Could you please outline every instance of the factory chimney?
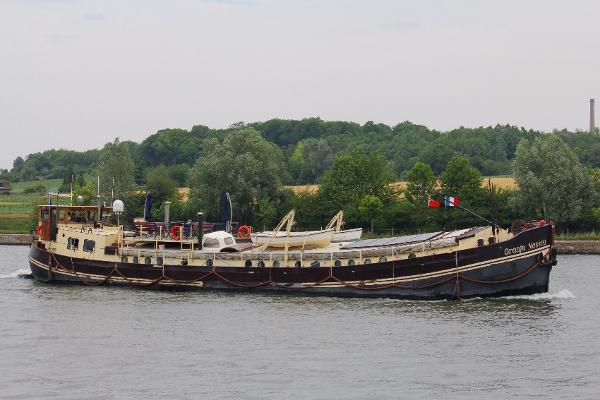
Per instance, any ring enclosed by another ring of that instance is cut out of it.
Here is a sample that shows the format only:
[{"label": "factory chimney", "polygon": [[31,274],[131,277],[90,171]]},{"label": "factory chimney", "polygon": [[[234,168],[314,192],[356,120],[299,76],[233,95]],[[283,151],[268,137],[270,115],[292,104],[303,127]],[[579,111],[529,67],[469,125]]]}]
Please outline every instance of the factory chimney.
[{"label": "factory chimney", "polygon": [[589,129],[590,133],[594,133],[596,131],[595,122],[595,112],[594,108],[595,104],[595,100],[594,99],[590,99],[590,121],[590,125]]}]

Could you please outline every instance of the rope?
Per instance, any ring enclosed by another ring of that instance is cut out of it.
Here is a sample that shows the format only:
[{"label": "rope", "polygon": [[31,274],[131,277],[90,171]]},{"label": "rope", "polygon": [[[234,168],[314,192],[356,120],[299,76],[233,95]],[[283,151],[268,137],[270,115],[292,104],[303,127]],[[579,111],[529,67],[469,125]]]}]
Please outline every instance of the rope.
[{"label": "rope", "polygon": [[211,276],[214,276],[223,282],[236,287],[249,289],[269,285],[284,289],[295,290],[300,290],[314,288],[328,282],[336,282],[347,288],[364,291],[372,291],[393,288],[419,290],[426,289],[442,285],[451,281],[455,280],[454,289],[452,295],[455,299],[460,299],[460,286],[461,280],[473,283],[482,284],[499,284],[512,282],[526,276],[542,264],[542,260],[543,256],[530,267],[524,271],[512,277],[496,280],[481,280],[458,273],[445,279],[424,285],[405,285],[398,283],[368,286],[351,284],[338,278],[333,275],[333,269],[329,267],[329,276],[311,284],[294,287],[294,283],[280,283],[276,282],[271,279],[263,282],[253,283],[249,284],[235,281],[227,278],[216,271],[216,265],[212,270],[197,278],[189,280],[176,279],[166,275],[164,264],[162,267],[162,272],[160,277],[148,282],[138,282],[124,275],[118,268],[118,264],[115,263],[109,274],[100,281],[92,283],[82,278],[75,268],[72,257],[70,257],[71,264],[71,268],[66,267],[61,264],[53,253],[50,253],[49,268],[49,273],[51,273],[53,259],[56,264],[56,270],[62,269],[72,273],[78,278],[79,282],[87,286],[101,286],[116,275],[131,285],[145,287],[155,285],[164,280],[174,283],[185,284],[192,284],[198,282],[203,281]]}]

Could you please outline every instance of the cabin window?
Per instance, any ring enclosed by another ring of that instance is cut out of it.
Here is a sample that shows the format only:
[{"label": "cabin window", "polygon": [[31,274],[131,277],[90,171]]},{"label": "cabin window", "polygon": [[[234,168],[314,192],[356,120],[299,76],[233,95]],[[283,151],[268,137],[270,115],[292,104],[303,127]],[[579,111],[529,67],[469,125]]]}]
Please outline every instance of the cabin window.
[{"label": "cabin window", "polygon": [[245,267],[248,268],[252,267],[252,261],[250,260],[246,260],[245,263]]},{"label": "cabin window", "polygon": [[59,209],[58,214],[58,220],[60,221],[64,221],[65,219],[65,210],[63,209]]},{"label": "cabin window", "polygon": [[259,259],[257,265],[258,263],[258,267],[260,268],[264,268],[265,266],[265,262],[261,259]]},{"label": "cabin window", "polygon": [[204,242],[204,245],[202,246],[209,248],[218,248],[219,246],[219,241],[216,239],[207,238]]},{"label": "cabin window", "polygon": [[44,210],[43,208],[42,215],[42,219],[45,220],[49,220],[49,209],[45,208]]},{"label": "cabin window", "polygon": [[228,237],[227,236],[224,240],[225,245],[233,245],[235,243],[233,239],[234,238]]},{"label": "cabin window", "polygon": [[209,267],[212,267],[213,265],[213,259],[209,258],[208,260],[207,258],[205,265]]},{"label": "cabin window", "polygon": [[348,266],[353,266],[355,265],[355,261],[353,259],[349,259],[347,263]]},{"label": "cabin window", "polygon": [[300,261],[296,261],[294,265],[295,265],[296,268],[301,268],[302,266],[301,262]]},{"label": "cabin window", "polygon": [[159,256],[158,258],[157,256],[157,264],[162,266],[163,264],[163,257]]},{"label": "cabin window", "polygon": [[340,260],[338,259],[336,259],[334,263],[335,268],[336,267],[340,267],[342,264]]},{"label": "cabin window", "polygon": [[152,258],[149,256],[145,258],[145,264],[148,265],[152,264]]},{"label": "cabin window", "polygon": [[95,241],[93,240],[85,239],[84,242],[83,247],[83,251],[90,252],[94,251],[95,245]]},{"label": "cabin window", "polygon": [[70,250],[75,250],[78,248],[79,240],[80,239],[69,237],[67,241],[67,248]]}]

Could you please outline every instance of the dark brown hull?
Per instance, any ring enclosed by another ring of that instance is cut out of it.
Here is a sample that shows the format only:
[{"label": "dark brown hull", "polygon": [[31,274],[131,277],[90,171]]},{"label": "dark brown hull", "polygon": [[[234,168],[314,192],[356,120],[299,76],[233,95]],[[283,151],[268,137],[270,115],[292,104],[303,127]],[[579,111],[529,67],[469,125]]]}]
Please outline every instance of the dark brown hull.
[{"label": "dark brown hull", "polygon": [[398,261],[336,267],[272,268],[207,267],[172,265],[159,266],[153,265],[83,260],[51,254],[35,245],[30,248],[30,264],[33,275],[38,281],[90,285],[119,285],[186,290],[227,289],[231,290],[266,291],[360,297],[381,297],[415,299],[450,299],[476,297],[492,297],[547,292],[550,272],[555,262],[555,253],[552,249],[553,234],[551,225],[546,225],[517,234],[511,241],[462,251]]}]

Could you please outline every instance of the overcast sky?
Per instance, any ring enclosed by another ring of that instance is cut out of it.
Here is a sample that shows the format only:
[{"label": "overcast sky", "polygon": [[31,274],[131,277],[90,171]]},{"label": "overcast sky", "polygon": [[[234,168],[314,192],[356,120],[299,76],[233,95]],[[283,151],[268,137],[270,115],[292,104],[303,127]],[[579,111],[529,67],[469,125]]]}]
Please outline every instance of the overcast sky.
[{"label": "overcast sky", "polygon": [[0,0],[0,128],[1,136],[0,167],[10,168],[15,157],[50,148],[85,149],[99,147],[116,137],[139,141],[162,128],[189,128],[198,123],[221,129],[234,122],[318,116],[327,120],[377,121],[392,124],[408,120],[442,130],[508,123],[543,130],[588,128],[589,97],[600,97],[600,1],[479,1],[451,0],[445,1],[187,0],[92,1],[76,0]]}]

